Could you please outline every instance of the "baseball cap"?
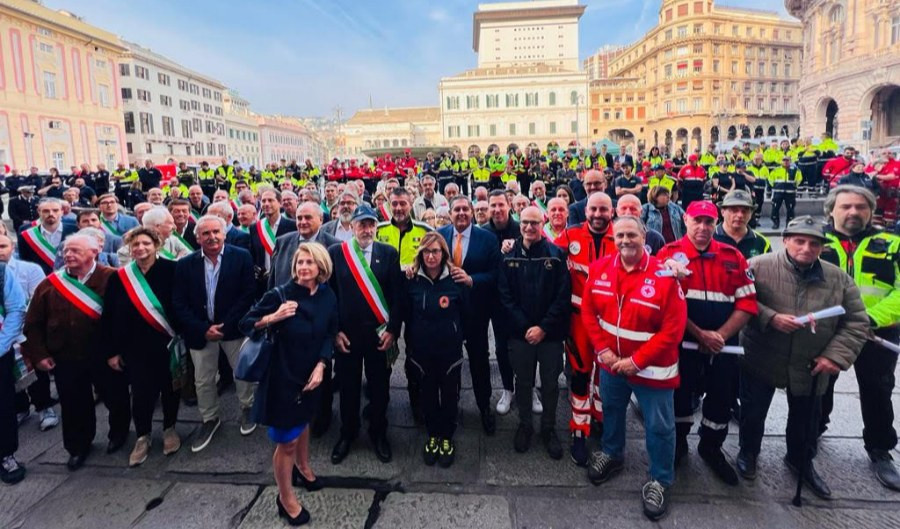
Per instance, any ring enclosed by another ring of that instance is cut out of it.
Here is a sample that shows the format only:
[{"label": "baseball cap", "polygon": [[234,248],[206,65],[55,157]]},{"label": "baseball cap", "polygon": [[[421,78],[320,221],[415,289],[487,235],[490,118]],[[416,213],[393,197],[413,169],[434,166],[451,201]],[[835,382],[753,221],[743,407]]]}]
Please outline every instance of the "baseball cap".
[{"label": "baseball cap", "polygon": [[364,204],[357,207],[350,221],[353,222],[369,219],[370,220],[378,221],[378,218],[375,212],[370,206]]},{"label": "baseball cap", "polygon": [[708,201],[693,201],[688,207],[686,213],[690,216],[696,218],[706,216],[714,219],[718,219],[718,210],[712,202]]},{"label": "baseball cap", "polygon": [[735,206],[738,207],[753,207],[754,205],[750,193],[742,189],[737,189],[727,193],[724,198],[721,204],[722,208]]},{"label": "baseball cap", "polygon": [[698,156],[695,154],[691,154],[688,158],[689,161],[696,161],[698,160]]},{"label": "baseball cap", "polygon": [[667,169],[661,164],[657,164],[653,166],[653,170],[663,170]]},{"label": "baseball cap", "polygon": [[804,235],[816,237],[823,240],[827,240],[825,229],[825,224],[808,215],[795,218],[791,221],[782,232],[782,236],[793,235]]},{"label": "baseball cap", "polygon": [[735,163],[735,168],[741,168],[746,167],[746,162],[743,160],[737,160]]}]

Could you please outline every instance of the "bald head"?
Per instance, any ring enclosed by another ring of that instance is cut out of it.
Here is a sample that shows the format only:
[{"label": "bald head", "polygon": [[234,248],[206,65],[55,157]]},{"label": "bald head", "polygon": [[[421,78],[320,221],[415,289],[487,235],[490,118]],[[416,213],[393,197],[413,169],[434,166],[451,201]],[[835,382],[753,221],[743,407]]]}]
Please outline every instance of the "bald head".
[{"label": "bald head", "polygon": [[591,169],[585,172],[584,175],[583,184],[586,194],[590,196],[595,193],[603,191],[606,183],[604,175],[600,171]]},{"label": "bald head", "polygon": [[530,206],[523,209],[520,213],[520,228],[523,239],[523,243],[527,248],[533,243],[539,240],[542,236],[543,213],[540,209],[534,206]]},{"label": "bald head", "polygon": [[607,232],[612,217],[613,211],[611,198],[605,192],[599,191],[588,197],[585,209],[585,217],[589,228],[592,232],[600,234]]},{"label": "bald head", "polygon": [[616,209],[616,215],[619,217],[629,216],[640,217],[641,211],[641,203],[639,198],[632,194],[627,194],[620,197],[617,202]]}]

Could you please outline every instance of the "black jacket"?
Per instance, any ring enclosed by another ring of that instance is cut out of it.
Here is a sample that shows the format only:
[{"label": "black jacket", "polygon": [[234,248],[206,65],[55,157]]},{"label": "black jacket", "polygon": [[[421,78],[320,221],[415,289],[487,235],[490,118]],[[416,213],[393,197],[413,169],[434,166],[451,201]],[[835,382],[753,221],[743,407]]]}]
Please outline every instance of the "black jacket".
[{"label": "black jacket", "polygon": [[446,267],[440,277],[435,282],[421,270],[411,279],[406,279],[402,303],[403,320],[406,325],[407,350],[417,355],[461,357],[464,333],[463,328],[463,316],[468,310],[468,288],[455,282]]},{"label": "black jacket", "polygon": [[[294,231],[277,237],[275,249],[271,259],[271,267],[268,276],[267,284],[269,289],[286,282],[291,281],[291,262],[296,251],[300,243],[300,235],[298,231]],[[326,249],[341,242],[320,228],[320,229],[314,241],[323,245]]]},{"label": "black jacket", "polygon": [[546,334],[545,341],[561,341],[568,335],[571,309],[571,284],[565,256],[562,250],[543,238],[526,249],[519,237],[510,253],[505,255],[502,262],[499,277],[500,300],[508,313],[511,332],[510,337],[522,340],[528,328],[536,325],[541,327]]}]

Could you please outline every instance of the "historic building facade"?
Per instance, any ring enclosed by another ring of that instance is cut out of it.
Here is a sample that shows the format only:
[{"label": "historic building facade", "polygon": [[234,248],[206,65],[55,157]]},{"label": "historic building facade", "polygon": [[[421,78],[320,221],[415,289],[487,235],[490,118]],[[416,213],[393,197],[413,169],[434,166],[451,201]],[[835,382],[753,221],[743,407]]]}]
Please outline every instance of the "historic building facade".
[{"label": "historic building facade", "polygon": [[785,8],[804,23],[802,77],[800,83],[801,125],[802,135],[813,136],[828,132],[841,142],[854,144],[865,152],[900,141],[900,2],[886,0],[785,0]]},{"label": "historic building facade", "polygon": [[260,167],[261,157],[261,150],[259,132],[259,127],[256,116],[250,110],[250,103],[239,95],[236,90],[227,90],[223,96],[225,125],[226,129],[226,151],[229,162],[238,161],[246,168],[253,166]]},{"label": "historic building facade", "polygon": [[343,126],[345,151],[350,158],[367,158],[367,154],[380,155],[379,149],[389,149],[441,146],[440,118],[441,114],[439,107],[397,107],[378,109],[360,109]]},{"label": "historic building facade", "polygon": [[608,78],[590,82],[590,138],[595,141],[603,138],[649,145],[667,145],[671,148],[686,146],[690,149],[715,141],[725,141],[766,136],[795,136],[799,123],[798,89],[801,55],[801,25],[771,12],[715,5],[713,0],[663,0],[659,13],[659,23],[640,40],[625,49],[608,64]]}]

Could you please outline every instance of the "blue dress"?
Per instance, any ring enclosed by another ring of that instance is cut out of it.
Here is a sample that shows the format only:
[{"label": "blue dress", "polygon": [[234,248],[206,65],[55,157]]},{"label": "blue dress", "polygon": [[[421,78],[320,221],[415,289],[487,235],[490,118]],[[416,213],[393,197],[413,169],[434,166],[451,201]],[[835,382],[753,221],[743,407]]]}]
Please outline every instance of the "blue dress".
[{"label": "blue dress", "polygon": [[[302,391],[317,364],[321,360],[330,361],[333,353],[333,344],[338,328],[337,298],[327,284],[322,284],[317,287],[315,294],[311,295],[309,290],[292,281],[281,285],[285,301],[294,301],[299,304],[294,317],[271,325],[269,332],[274,333],[274,344],[269,367],[257,388],[252,413],[255,421],[270,427],[270,437],[276,442],[288,442],[299,436],[305,426],[314,416],[318,408],[320,388],[306,392]],[[282,302],[281,297],[275,288],[268,291],[240,322],[239,328],[247,336],[266,331],[253,329],[255,323],[264,316],[275,312]]]}]

